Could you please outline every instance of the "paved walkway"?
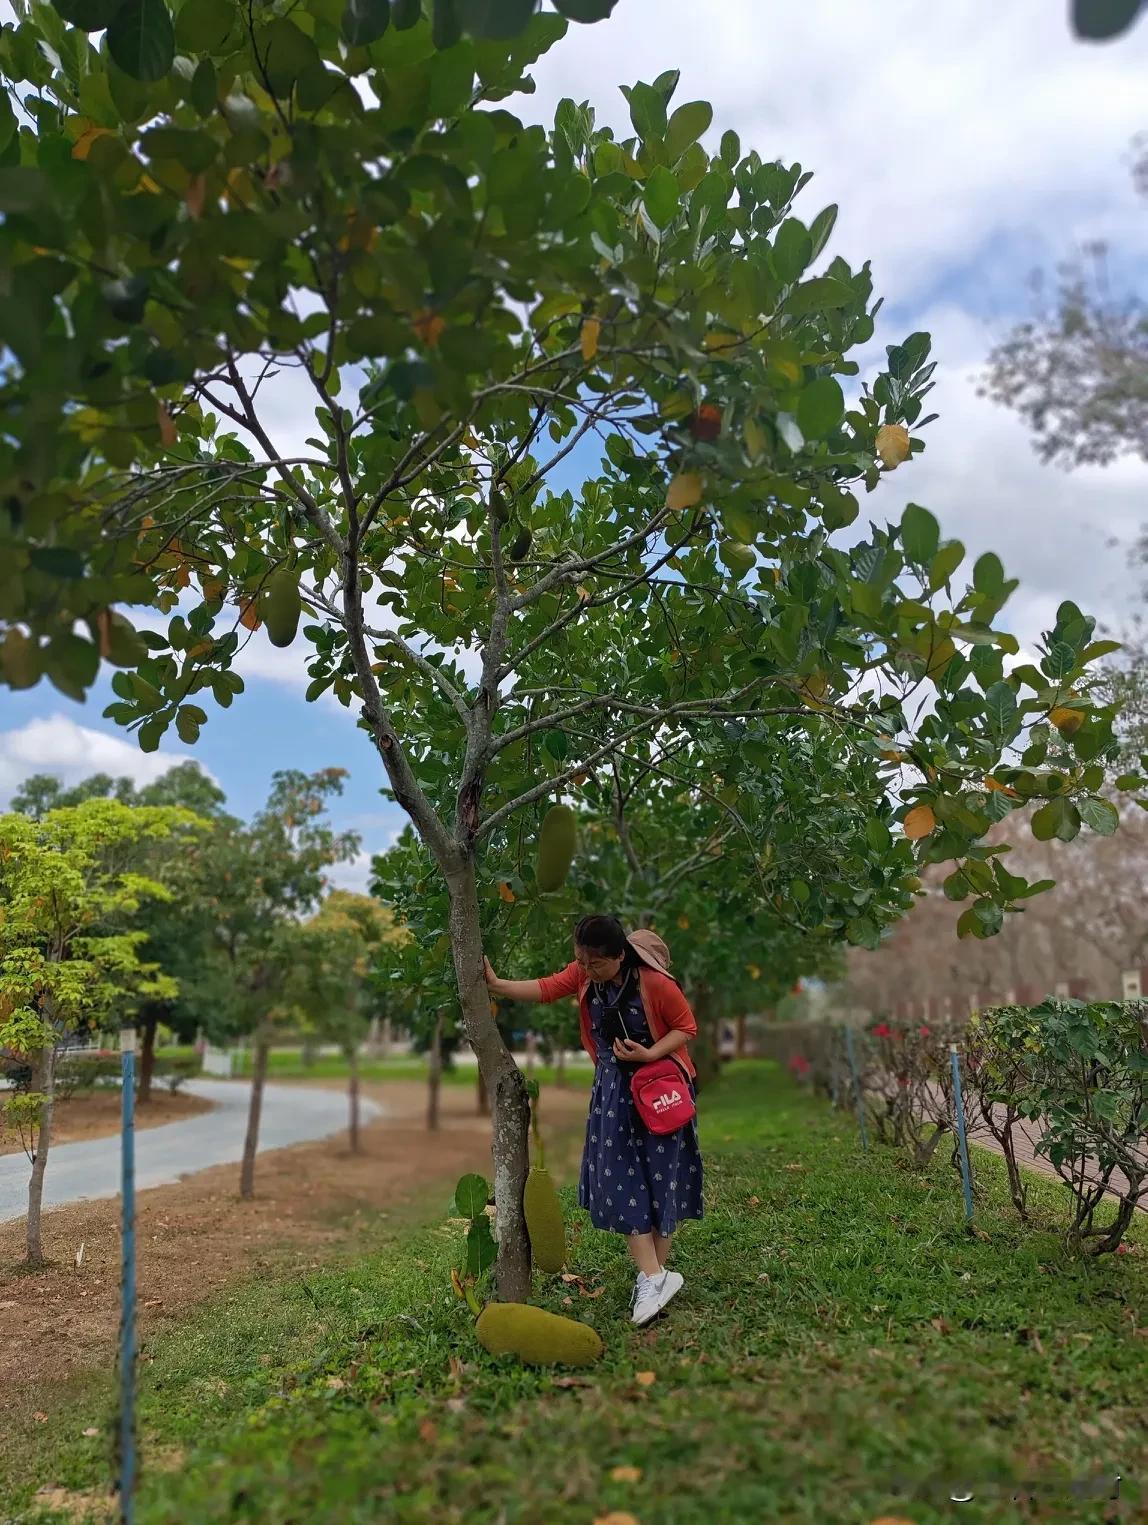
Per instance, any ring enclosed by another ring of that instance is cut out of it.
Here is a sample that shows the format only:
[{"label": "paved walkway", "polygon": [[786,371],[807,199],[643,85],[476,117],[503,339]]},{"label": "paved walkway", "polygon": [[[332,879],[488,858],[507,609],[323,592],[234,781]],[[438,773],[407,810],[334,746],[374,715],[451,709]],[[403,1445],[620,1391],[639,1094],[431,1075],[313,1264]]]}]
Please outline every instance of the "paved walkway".
[{"label": "paved walkway", "polygon": [[[213,1110],[182,1121],[136,1132],[136,1172],[138,1189],[171,1184],[192,1173],[214,1166],[238,1162],[242,1156],[251,1087],[247,1082],[198,1080],[187,1083],[186,1091],[213,1102]],[[345,1092],[272,1083],[265,1086],[260,1129],[260,1153],[331,1136],[348,1127],[348,1105]],[[52,1147],[49,1154],[44,1187],[44,1208],[118,1195],[120,1169],[119,1135]],[[0,1223],[25,1216],[30,1165],[25,1154],[0,1157]],[[382,1115],[383,1107],[364,1098],[360,1104],[363,1123]]]},{"label": "paved walkway", "polygon": [[[1057,1180],[1061,1179],[1047,1156],[1036,1152],[1036,1146],[1041,1136],[1038,1126],[1023,1119],[1014,1121],[1013,1131],[1015,1155],[1019,1164]],[[984,1122],[980,1121],[977,1126],[969,1126],[969,1140],[1003,1155],[1001,1147]],[[1112,1192],[1117,1193],[1127,1190],[1127,1182],[1123,1173],[1118,1170],[1113,1173],[1110,1184]],[[1142,1196],[1137,1205],[1139,1211],[1148,1212],[1148,1198]],[[1003,1120],[1006,1108],[998,1105],[994,1110],[994,1120],[999,1117]]]}]

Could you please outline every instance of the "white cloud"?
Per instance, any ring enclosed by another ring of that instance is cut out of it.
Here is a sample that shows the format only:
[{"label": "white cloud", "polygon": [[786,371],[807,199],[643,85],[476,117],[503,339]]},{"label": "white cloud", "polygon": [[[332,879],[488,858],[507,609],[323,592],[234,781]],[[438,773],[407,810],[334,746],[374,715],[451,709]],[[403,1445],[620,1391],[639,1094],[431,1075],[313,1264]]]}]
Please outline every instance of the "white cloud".
[{"label": "white cloud", "polygon": [[135,743],[79,724],[66,714],[58,713],[48,718],[33,719],[18,729],[0,733],[0,803],[5,806],[22,782],[32,774],[47,773],[59,778],[65,786],[71,786],[97,772],[130,777],[139,787],[153,782],[173,766],[186,760],[184,754],[159,751],[145,755]]}]

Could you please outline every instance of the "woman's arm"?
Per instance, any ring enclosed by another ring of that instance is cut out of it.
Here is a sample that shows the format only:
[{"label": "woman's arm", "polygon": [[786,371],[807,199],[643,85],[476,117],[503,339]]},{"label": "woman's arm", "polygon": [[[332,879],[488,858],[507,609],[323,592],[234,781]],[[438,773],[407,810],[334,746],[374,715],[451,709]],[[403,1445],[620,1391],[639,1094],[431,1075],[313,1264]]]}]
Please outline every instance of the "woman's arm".
[{"label": "woman's arm", "polygon": [[670,1055],[686,1045],[688,1038],[687,1033],[679,1029],[672,1029],[661,1039],[649,1047],[645,1047],[628,1039],[619,1039],[613,1044],[615,1056],[621,1060],[629,1062],[639,1061],[648,1063]]},{"label": "woman's arm", "polygon": [[493,996],[508,1000],[537,1003],[542,999],[541,983],[537,980],[503,980],[496,975],[488,959],[484,959],[485,972],[488,988]]}]

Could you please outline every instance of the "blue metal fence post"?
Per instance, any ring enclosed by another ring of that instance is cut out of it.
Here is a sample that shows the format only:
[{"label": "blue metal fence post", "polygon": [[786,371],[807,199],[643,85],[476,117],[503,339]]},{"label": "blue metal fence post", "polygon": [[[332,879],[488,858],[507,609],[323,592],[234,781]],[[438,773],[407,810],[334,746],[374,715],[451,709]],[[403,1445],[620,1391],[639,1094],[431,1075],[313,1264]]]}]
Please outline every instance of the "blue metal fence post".
[{"label": "blue metal fence post", "polygon": [[971,1226],[973,1218],[973,1198],[960,1067],[958,1051],[956,1044],[950,1044],[951,1068],[954,1092],[954,1101],[965,1206],[966,1221]]},{"label": "blue metal fence post", "polygon": [[122,1222],[121,1317],[120,1340],[119,1495],[121,1525],[133,1525],[135,1510],[136,1462],[135,1405],[136,1327],[135,1163],[134,1113],[135,1093],[135,1028],[124,1027],[121,1031],[122,1106],[121,1157]]},{"label": "blue metal fence post", "polygon": [[852,1027],[846,1026],[845,1031],[847,1054],[852,1077],[856,1112],[863,1151],[867,1153],[868,1147],[864,1110],[864,1101],[859,1070],[856,1057],[854,1033]]}]

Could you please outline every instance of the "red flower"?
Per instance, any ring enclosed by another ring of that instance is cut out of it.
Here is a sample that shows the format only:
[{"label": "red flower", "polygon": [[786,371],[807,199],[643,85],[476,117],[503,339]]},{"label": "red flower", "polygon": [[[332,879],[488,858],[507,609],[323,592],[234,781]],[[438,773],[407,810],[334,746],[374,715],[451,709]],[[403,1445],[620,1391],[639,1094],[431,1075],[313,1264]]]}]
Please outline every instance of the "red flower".
[{"label": "red flower", "polygon": [[897,1080],[899,1085],[906,1088],[909,1082],[907,1075],[898,1075]]},{"label": "red flower", "polygon": [[926,1026],[921,1026],[918,1030],[920,1036],[925,1037],[930,1036],[930,1029]]},{"label": "red flower", "polygon": [[887,1023],[882,1022],[876,1025],[872,1030],[873,1036],[881,1038],[886,1038],[892,1036],[892,1030]]}]

